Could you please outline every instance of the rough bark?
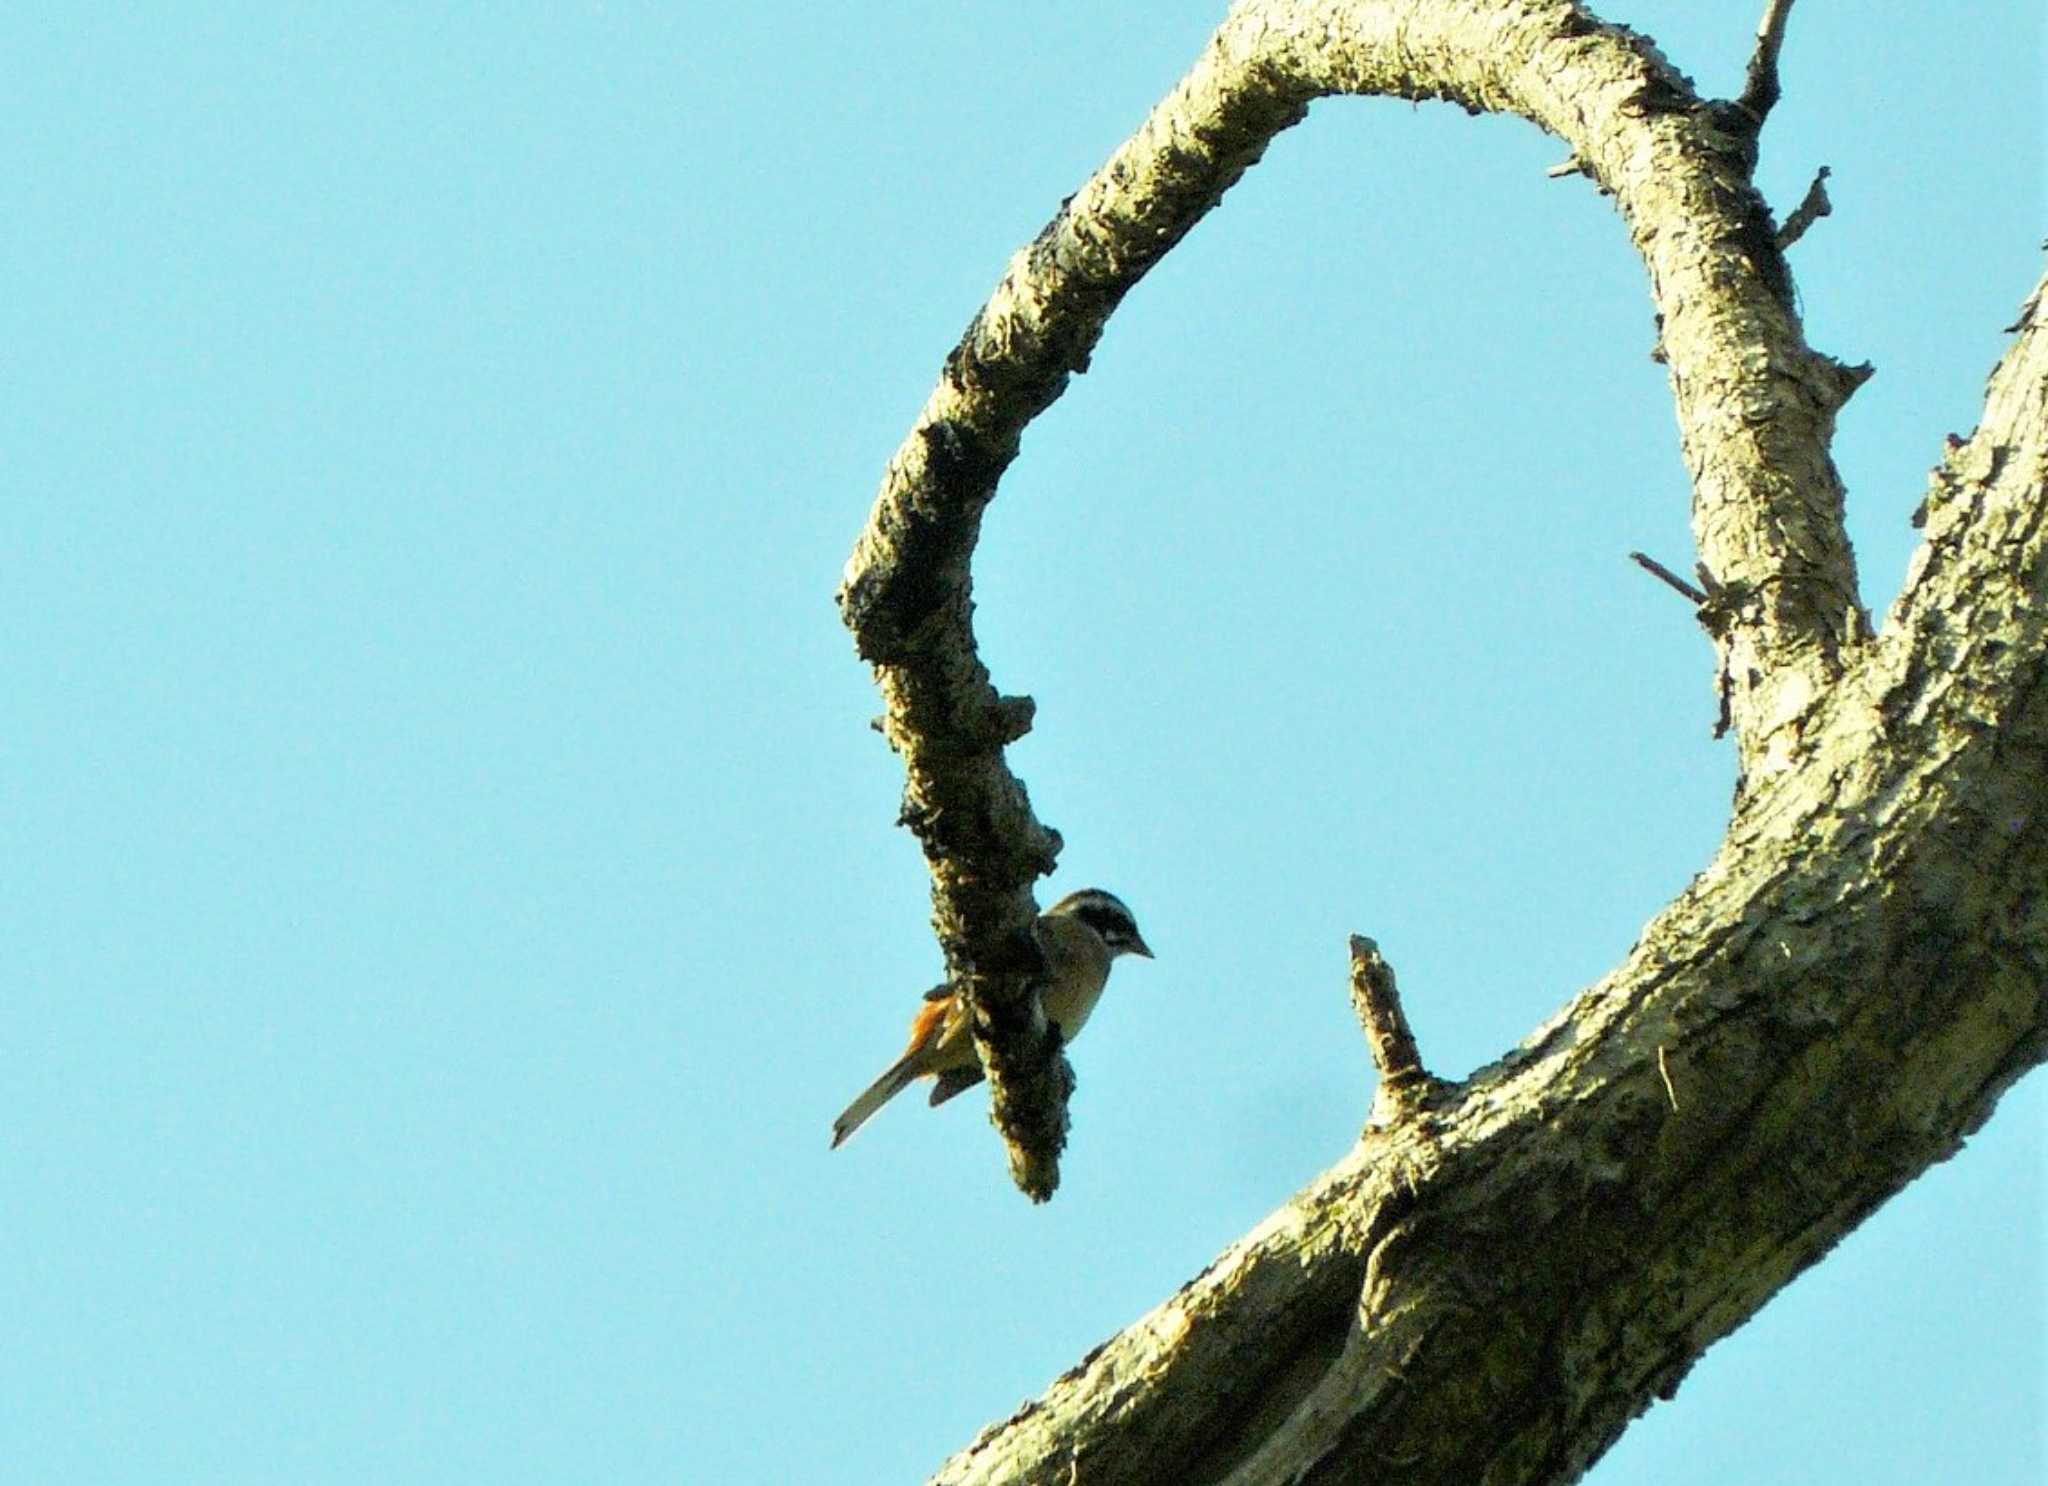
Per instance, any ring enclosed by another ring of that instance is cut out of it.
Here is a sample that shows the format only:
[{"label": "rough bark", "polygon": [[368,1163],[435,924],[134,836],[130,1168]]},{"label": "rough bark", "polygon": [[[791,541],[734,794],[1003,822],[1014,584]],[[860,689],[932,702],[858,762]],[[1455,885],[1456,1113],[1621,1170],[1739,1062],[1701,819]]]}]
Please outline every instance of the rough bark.
[{"label": "rough bark", "polygon": [[1562,1482],[1578,1477],[1652,1400],[1671,1393],[1695,1360],[1913,1177],[1954,1152],[2016,1078],[2048,1056],[2048,540],[2048,340],[2035,293],[2017,343],[1993,379],[1983,424],[1936,472],[1927,515],[1928,544],[1885,628],[1805,718],[1787,767],[1747,796],[1717,857],[1611,973],[1508,1058],[1365,1134],[1351,1153],[1171,1298],[946,1465],[941,1483],[1341,1481],[1395,1474],[1404,1482]]},{"label": "rough bark", "polygon": [[848,572],[842,605],[888,704],[885,728],[910,772],[905,814],[926,846],[942,940],[968,981],[1014,1172],[1034,1197],[1052,1191],[1070,1076],[1028,992],[1029,885],[1058,851],[1001,756],[1028,723],[1028,703],[998,697],[973,651],[968,558],[981,514],[1026,422],[1059,394],[1123,294],[1320,93],[1380,93],[1518,113],[1565,139],[1578,169],[1612,196],[1647,267],[1687,459],[1720,693],[1742,766],[1731,826],[1717,856],[1613,971],[1506,1059],[1456,1086],[1421,1082],[1333,1168],[1166,1302],[946,1465],[941,1482],[1329,1482],[1397,1471],[1402,1481],[1570,1481],[1697,1358],[1902,1185],[1955,1150],[2013,1080],[2048,1056],[2048,533],[2048,345],[2037,287],[1990,387],[1980,429],[1948,450],[1925,505],[1926,542],[1880,634],[1862,612],[1830,447],[1835,413],[1863,376],[1805,346],[1775,221],[1751,182],[1788,4],[1771,4],[1742,101],[1704,101],[1647,41],[1564,0],[1248,0],[1234,9],[1193,71],[1008,270],[894,461]]}]

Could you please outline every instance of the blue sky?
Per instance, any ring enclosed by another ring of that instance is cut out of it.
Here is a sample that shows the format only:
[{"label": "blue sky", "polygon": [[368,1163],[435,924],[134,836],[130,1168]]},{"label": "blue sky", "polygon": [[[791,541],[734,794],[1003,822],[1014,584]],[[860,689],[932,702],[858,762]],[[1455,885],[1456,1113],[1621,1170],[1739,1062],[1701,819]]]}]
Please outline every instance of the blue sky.
[{"label": "blue sky", "polygon": [[[1124,305],[1085,378],[1033,429],[986,525],[978,618],[997,683],[1041,703],[1014,761],[1068,849],[1048,893],[1100,882],[1133,903],[1159,960],[1125,964],[1084,1042],[1063,1191],[1037,1210],[1010,1189],[978,1094],[934,1113],[909,1100],[828,1155],[830,1118],[889,1059],[935,962],[920,858],[893,821],[900,779],[831,596],[886,459],[1002,265],[1191,62],[1221,8],[585,4],[16,6],[0,17],[13,124],[0,137],[4,701],[0,701],[1,1096],[0,1447],[19,1481],[912,1481],[1174,1288],[1345,1148],[1370,1102],[1370,1070],[1344,994],[1344,935],[1374,934],[1400,972],[1427,1061],[1453,1077],[1496,1056],[1608,967],[1710,854],[1726,815],[1732,752],[1713,741],[1709,651],[1682,604],[1622,559],[1634,547],[1687,566],[1686,488],[1640,271],[1611,212],[1529,126],[1383,102],[1322,103]],[[1761,180],[1782,208],[1828,163],[1836,211],[1793,255],[1814,343],[1879,371],[1845,413],[1839,447],[1869,600],[1887,603],[1913,544],[1907,521],[1946,432],[1969,430],[2043,234],[2043,21],[2035,4],[1825,6],[1796,10]],[[1594,1482],[2038,1482],[2044,1467],[2044,1085],[2036,1076],[1972,1140],[1716,1351],[1594,1471]],[[1620,11],[1711,90],[1734,91],[1758,6],[1639,1]]]}]

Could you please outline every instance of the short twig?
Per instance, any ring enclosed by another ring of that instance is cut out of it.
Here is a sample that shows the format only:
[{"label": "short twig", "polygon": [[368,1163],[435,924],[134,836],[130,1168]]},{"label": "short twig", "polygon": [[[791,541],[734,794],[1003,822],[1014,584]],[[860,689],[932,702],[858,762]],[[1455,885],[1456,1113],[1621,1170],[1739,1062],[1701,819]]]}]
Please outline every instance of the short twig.
[{"label": "short twig", "polygon": [[1374,1123],[1387,1123],[1403,1109],[1413,1105],[1418,1095],[1434,1081],[1421,1062],[1417,1045],[1403,1010],[1393,971],[1372,939],[1356,935],[1350,937],[1351,999],[1367,1038],[1369,1052],[1380,1076],[1380,1094],[1375,1098]]},{"label": "short twig", "polygon": [[1824,183],[1830,174],[1830,167],[1821,166],[1801,203],[1791,214],[1776,235],[1776,245],[1782,251],[1800,239],[1817,219],[1831,214],[1832,208]]},{"label": "short twig", "polygon": [[1585,167],[1575,153],[1563,161],[1548,168],[1545,174],[1552,179],[1560,179],[1585,173]]},{"label": "short twig", "polygon": [[1708,593],[1692,585],[1662,564],[1640,551],[1632,551],[1627,555],[1640,566],[1692,601],[1696,605],[1704,605],[1708,600]]},{"label": "short twig", "polygon": [[1756,46],[1748,65],[1744,89],[1737,103],[1761,126],[1781,96],[1778,61],[1793,0],[1769,0],[1757,33]]}]

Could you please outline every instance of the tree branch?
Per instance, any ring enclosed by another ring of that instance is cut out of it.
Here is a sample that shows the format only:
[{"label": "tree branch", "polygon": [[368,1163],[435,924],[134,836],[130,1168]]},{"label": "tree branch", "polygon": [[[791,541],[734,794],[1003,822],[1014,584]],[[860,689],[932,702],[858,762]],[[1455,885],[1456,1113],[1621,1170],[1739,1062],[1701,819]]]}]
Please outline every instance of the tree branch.
[{"label": "tree branch", "polygon": [[1821,165],[1801,202],[1788,218],[1775,237],[1780,252],[1795,244],[1817,220],[1832,213],[1832,205],[1825,188],[1825,182],[1831,173],[1829,167]]},{"label": "tree branch", "polygon": [[1367,1037],[1368,1049],[1380,1076],[1372,1123],[1391,1123],[1414,1108],[1422,1094],[1435,1083],[1421,1062],[1416,1042],[1403,1008],[1392,967],[1386,961],[1373,940],[1353,934],[1350,941],[1352,1003]]},{"label": "tree branch", "polygon": [[1055,1190],[1071,1080],[1031,991],[1028,928],[1036,912],[1029,886],[1054,868],[1060,837],[1037,821],[1001,750],[1024,730],[1025,708],[1005,711],[976,652],[969,561],[984,510],[1027,425],[1086,363],[1110,312],[1135,283],[1260,155],[1271,136],[1303,115],[1307,97],[1250,76],[1213,49],[1139,132],[1016,259],[947,361],[939,383],[891,464],[839,591],[842,614],[883,693],[885,735],[904,759],[908,778],[902,819],[917,833],[932,874],[936,931],[975,1014],[976,1043],[990,1076],[995,1114],[1019,1188],[1041,1200]]},{"label": "tree branch", "polygon": [[1636,33],[1604,24],[1570,0],[1240,0],[1188,75],[1013,263],[959,345],[887,474],[840,591],[842,613],[884,694],[886,735],[906,761],[904,819],[918,835],[932,873],[936,930],[969,1000],[1015,1177],[1036,1198],[1055,1186],[1068,1075],[1031,999],[1027,938],[1033,879],[1052,870],[1060,838],[1038,821],[1002,754],[1029,712],[997,695],[974,647],[969,560],[982,515],[1028,424],[1083,369],[1113,308],[1318,95],[1346,93],[1452,101],[1470,110],[1516,113],[1566,140],[1585,173],[1614,198],[1649,272],[1693,485],[1693,526],[1701,556],[1717,575],[1718,688],[1737,737],[1745,794],[1794,764],[1812,711],[1868,637],[1829,447],[1836,413],[1861,376],[1805,346],[1767,208],[1751,182],[1754,152],[1731,138],[1688,81]]},{"label": "tree branch", "polygon": [[1698,606],[1703,606],[1710,600],[1707,593],[1687,582],[1660,562],[1639,551],[1632,551],[1627,555],[1637,564]]},{"label": "tree branch", "polygon": [[1652,1400],[1673,1396],[1693,1362],[1913,1177],[1952,1153],[2048,1051],[2048,653],[2048,340],[2039,288],[1989,389],[1983,423],[1937,470],[1925,544],[1886,628],[1814,710],[1799,759],[1741,805],[1715,861],[1647,930],[1621,966],[1501,1062],[1436,1092],[1425,1118],[1370,1129],[1343,1159],[1167,1301],[947,1463],[937,1482],[1266,1483],[1376,1479],[1395,1465],[1403,1483],[1563,1483],[1578,1477]]},{"label": "tree branch", "polygon": [[[1910,1179],[1956,1150],[2013,1081],[2048,1055],[2048,592],[2048,361],[2035,292],[1971,441],[1957,441],[1929,489],[1924,547],[1882,634],[1873,640],[1860,603],[1829,446],[1836,412],[1864,375],[1806,347],[1770,214],[1753,187],[1754,147],[1644,40],[1560,0],[1240,0],[1189,76],[1010,266],[891,465],[840,596],[847,621],[883,687],[886,732],[907,762],[906,816],[928,854],[940,935],[966,985],[1019,1184],[1040,1196],[1056,1181],[1066,1070],[1028,988],[1029,885],[1058,852],[1002,758],[1029,707],[997,696],[973,649],[968,559],[984,508],[1027,423],[1084,367],[1109,312],[1315,97],[1336,91],[1437,100],[1522,115],[1561,137],[1583,173],[1613,198],[1649,271],[1689,469],[1707,618],[1744,774],[1719,853],[1609,976],[1503,1060],[1365,1134],[1347,1156],[1182,1290],[945,1465],[941,1482],[1337,1482],[1398,1468],[1405,1482],[1570,1481],[1654,1399],[1671,1396],[1695,1360]],[[1788,4],[1767,10],[1744,107],[1768,112]],[[1378,977],[1367,944],[1354,964],[1367,1026],[1394,1029]],[[1391,1035],[1376,1054],[1385,1069],[1420,1069]]]},{"label": "tree branch", "polygon": [[1737,102],[1760,129],[1781,96],[1778,61],[1793,0],[1769,0],[1758,30],[1755,49],[1747,67],[1744,90]]}]

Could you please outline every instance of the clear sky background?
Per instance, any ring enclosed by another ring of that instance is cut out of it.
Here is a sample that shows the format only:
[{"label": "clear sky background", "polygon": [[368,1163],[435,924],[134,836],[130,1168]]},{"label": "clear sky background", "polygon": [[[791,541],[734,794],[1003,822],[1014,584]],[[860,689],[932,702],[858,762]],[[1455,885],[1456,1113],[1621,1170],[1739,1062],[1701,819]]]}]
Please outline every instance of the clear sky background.
[{"label": "clear sky background", "polygon": [[[831,598],[888,456],[1002,266],[1193,61],[1221,5],[325,4],[8,6],[0,241],[0,911],[0,1459],[17,1482],[913,1481],[1165,1295],[1347,1148],[1372,1083],[1344,990],[1346,933],[1376,935],[1400,973],[1428,1062],[1453,1077],[1497,1056],[1614,963],[1718,841],[1732,781],[1731,747],[1713,742],[1710,652],[1682,602],[1624,561],[1631,547],[1689,566],[1685,479],[1641,271],[1609,206],[1582,181],[1545,178],[1565,150],[1527,125],[1387,102],[1324,102],[1126,302],[1085,376],[1034,429],[986,524],[978,615],[997,683],[1041,703],[1014,761],[1068,850],[1045,894],[1101,883],[1134,904],[1159,960],[1126,963],[1083,1041],[1063,1190],[1039,1209],[1011,1189],[979,1093],[935,1113],[908,1099],[831,1154],[829,1120],[887,1061],[937,964],[919,853],[893,822],[901,777]],[[1846,410],[1839,445],[1869,600],[1887,605],[1915,540],[1907,522],[1946,432],[1965,432],[2040,258],[2043,24],[2036,0],[1945,6],[1808,1],[1796,9],[1761,181],[1783,211],[1827,163],[1836,210],[1793,253],[1813,342],[1879,373]],[[2043,1480],[2045,1083],[2036,1076],[1970,1141],[1712,1354],[1595,1469],[1600,1485]],[[1703,87],[1734,92],[1761,1],[1616,0]]]}]

